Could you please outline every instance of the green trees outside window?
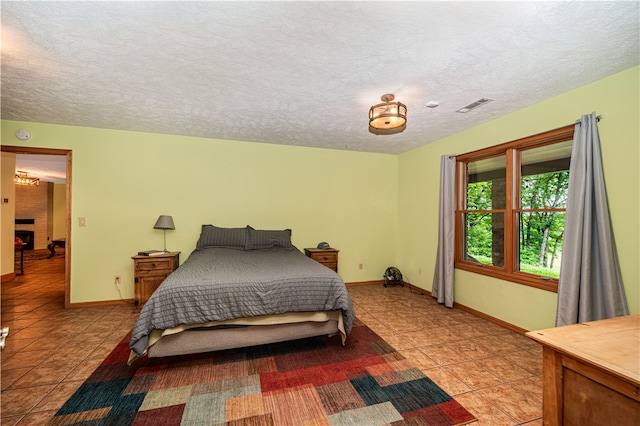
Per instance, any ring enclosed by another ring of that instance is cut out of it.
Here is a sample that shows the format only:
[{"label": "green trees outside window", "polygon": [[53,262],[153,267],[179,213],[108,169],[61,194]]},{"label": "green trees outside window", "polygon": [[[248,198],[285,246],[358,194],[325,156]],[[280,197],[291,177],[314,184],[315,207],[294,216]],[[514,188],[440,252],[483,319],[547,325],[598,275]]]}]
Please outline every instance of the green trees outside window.
[{"label": "green trees outside window", "polygon": [[480,273],[552,290],[556,289],[561,263],[573,128],[568,126],[564,128],[457,157],[458,167],[458,196],[456,230],[456,267]]},{"label": "green trees outside window", "polygon": [[523,177],[521,185],[521,197],[522,209],[529,209],[518,214],[518,231],[519,271],[551,277],[558,278],[564,229],[565,217],[564,209],[566,205],[568,187],[569,171],[562,171]]}]

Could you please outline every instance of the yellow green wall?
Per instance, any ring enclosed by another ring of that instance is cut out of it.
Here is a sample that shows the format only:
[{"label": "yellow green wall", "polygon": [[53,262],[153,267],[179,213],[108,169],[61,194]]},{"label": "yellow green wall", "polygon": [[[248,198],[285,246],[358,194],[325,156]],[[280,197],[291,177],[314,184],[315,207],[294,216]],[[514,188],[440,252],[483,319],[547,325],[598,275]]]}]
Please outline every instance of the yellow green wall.
[{"label": "yellow green wall", "polygon": [[[339,271],[345,282],[377,281],[388,265],[397,265],[409,282],[427,290],[431,288],[437,241],[439,167],[441,155],[463,153],[571,124],[582,115],[596,111],[603,118],[599,125],[611,211],[630,312],[640,313],[640,215],[639,86],[639,66],[398,156],[230,141],[25,122],[2,121],[2,144],[73,150],[71,303],[133,298],[133,276],[131,256],[142,250],[163,248],[162,232],[151,228],[160,214],[173,215],[177,230],[167,232],[167,249],[182,251],[182,262],[194,248],[202,222],[225,226],[252,226],[264,229],[293,228],[293,244],[302,249],[326,240],[340,250]],[[455,301],[528,330],[554,326],[557,294],[462,271],[456,271]],[[26,143],[13,136],[17,128],[29,128],[33,137]],[[123,288],[121,296],[113,282],[114,275],[122,275]],[[2,245],[9,237],[5,231],[3,206]],[[78,227],[78,217],[86,217],[87,227]],[[3,251],[2,275],[8,274],[7,268]],[[3,156],[3,193],[5,181],[5,161]]]},{"label": "yellow green wall", "polygon": [[[173,215],[176,231],[167,231],[167,249],[181,252],[181,262],[193,251],[203,223],[232,227],[249,225],[261,229],[293,229],[292,241],[299,248],[314,247],[322,240],[339,249],[339,272],[346,282],[379,280],[384,269],[395,260],[397,227],[397,156],[389,155],[241,142],[26,122],[2,121],[2,144],[73,150],[71,241],[71,303],[112,300],[120,298],[113,277],[121,274],[123,283],[122,298],[133,298],[133,263],[130,257],[141,250],[163,249],[163,232],[152,228],[160,214]],[[33,137],[27,142],[17,140],[13,133],[20,128],[30,129]],[[78,217],[86,217],[86,227],[79,227]]]},{"label": "yellow green wall", "polygon": [[53,224],[52,239],[56,240],[57,239],[65,238],[66,228],[66,184],[54,184],[53,189]]},{"label": "yellow green wall", "polygon": [[[640,313],[640,203],[639,96],[640,66],[625,71],[435,142],[399,156],[398,195],[399,240],[397,253],[398,265],[412,283],[431,291],[437,241],[440,155],[460,154],[564,126],[593,111],[602,116],[599,126],[606,182],[614,230],[627,298],[631,313]],[[528,330],[545,328],[554,326],[557,297],[554,293],[463,271],[455,271],[455,300],[462,304]]]}]

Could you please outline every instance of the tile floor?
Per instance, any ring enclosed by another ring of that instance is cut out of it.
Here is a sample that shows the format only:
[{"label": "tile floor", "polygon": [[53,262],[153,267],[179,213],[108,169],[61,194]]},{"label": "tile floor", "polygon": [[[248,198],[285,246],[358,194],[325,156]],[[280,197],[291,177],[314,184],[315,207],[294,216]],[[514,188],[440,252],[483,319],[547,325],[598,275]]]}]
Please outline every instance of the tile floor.
[{"label": "tile floor", "polygon": [[[540,345],[530,339],[458,309],[447,309],[436,303],[431,297],[417,294],[406,288],[369,285],[349,287],[359,318],[420,368],[434,381],[478,418],[477,426],[521,425],[542,425],[542,351]],[[64,258],[58,257],[29,263],[25,268],[25,275],[3,284],[1,290],[1,327],[10,327],[10,333],[0,357],[1,366],[0,425],[44,425],[131,329],[138,312],[132,305],[118,305],[64,310]]]},{"label": "tile floor", "polygon": [[64,256],[25,263],[25,274],[1,285],[1,325],[10,329],[5,348],[0,355],[1,368],[0,425],[44,425],[131,329],[138,314],[132,304],[64,310]]},{"label": "tile floor", "polygon": [[381,285],[348,287],[353,300],[357,317],[422,370],[430,378],[457,400],[479,420],[474,426],[527,425],[542,425],[542,347],[536,342],[522,335],[461,310],[445,308],[429,296],[416,293],[405,287],[391,287],[385,288]]}]

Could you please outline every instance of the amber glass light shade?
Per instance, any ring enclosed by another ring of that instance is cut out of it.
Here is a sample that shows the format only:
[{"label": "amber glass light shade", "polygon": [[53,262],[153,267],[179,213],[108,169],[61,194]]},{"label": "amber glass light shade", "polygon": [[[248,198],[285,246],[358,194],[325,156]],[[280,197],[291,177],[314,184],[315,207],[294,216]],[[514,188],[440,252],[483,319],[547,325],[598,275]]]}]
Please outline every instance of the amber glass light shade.
[{"label": "amber glass light shade", "polygon": [[386,94],[381,97],[382,103],[372,106],[369,111],[369,132],[376,134],[388,134],[399,133],[405,130],[407,118],[407,107],[399,101],[392,101],[396,98],[391,94]]}]

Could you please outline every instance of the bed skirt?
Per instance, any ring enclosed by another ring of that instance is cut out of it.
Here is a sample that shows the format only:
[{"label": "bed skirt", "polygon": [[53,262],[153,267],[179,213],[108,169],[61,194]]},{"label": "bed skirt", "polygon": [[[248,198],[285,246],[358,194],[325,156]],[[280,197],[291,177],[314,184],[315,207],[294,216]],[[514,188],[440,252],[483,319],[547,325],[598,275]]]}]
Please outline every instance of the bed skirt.
[{"label": "bed skirt", "polygon": [[239,328],[204,330],[189,330],[178,334],[167,336],[150,348],[147,355],[151,358],[222,350],[285,341],[321,335],[329,335],[338,333],[337,321],[332,320],[324,322],[306,322],[276,325],[250,326]]},{"label": "bed skirt", "polygon": [[[154,330],[150,337],[150,342],[144,354],[151,358],[200,353],[279,342],[323,335],[340,334],[343,344],[347,341],[341,311],[336,311],[304,312],[298,312],[267,316],[240,319],[196,325],[178,327],[165,330]],[[132,350],[128,362],[130,366],[140,356]]]}]

